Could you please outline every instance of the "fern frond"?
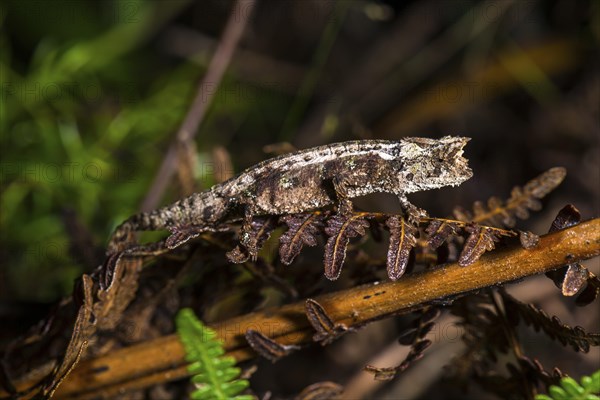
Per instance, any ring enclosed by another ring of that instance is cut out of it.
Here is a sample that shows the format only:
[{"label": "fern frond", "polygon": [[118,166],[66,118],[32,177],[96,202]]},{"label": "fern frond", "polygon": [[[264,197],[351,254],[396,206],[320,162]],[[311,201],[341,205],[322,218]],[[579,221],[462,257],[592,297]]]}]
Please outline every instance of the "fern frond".
[{"label": "fern frond", "polygon": [[236,360],[232,357],[222,356],[225,352],[222,346],[222,342],[218,339],[215,331],[207,327],[197,318],[192,309],[184,308],[179,311],[176,317],[176,328],[180,339],[186,351],[186,361],[191,362],[187,370],[193,375],[191,380],[196,386],[196,390],[189,396],[193,399],[220,400],[232,399],[239,400],[251,400],[255,398],[250,395],[238,395],[249,386],[248,380],[238,379],[241,371],[235,366]]},{"label": "fern frond", "polygon": [[561,322],[559,318],[555,316],[551,317],[544,311],[536,307],[530,303],[522,303],[506,293],[502,293],[508,313],[514,317],[514,324],[518,323],[520,317],[526,325],[530,325],[537,331],[542,330],[549,338],[559,341],[563,346],[570,345],[575,351],[587,353],[591,346],[600,346],[600,333],[591,332],[587,332],[581,327],[577,326],[573,328],[568,325]]},{"label": "fern frond", "polygon": [[518,186],[513,188],[510,198],[504,202],[496,197],[490,198],[486,204],[480,201],[475,202],[473,206],[473,212],[468,211],[458,207],[452,210],[457,220],[468,221],[486,225],[489,224],[499,227],[513,227],[516,223],[516,217],[523,219],[529,218],[529,210],[537,211],[542,208],[540,200],[557,187],[563,180],[566,175],[566,170],[561,167],[555,167],[550,169],[527,183],[522,188]]},{"label": "fern frond", "polygon": [[574,378],[566,377],[562,378],[559,386],[552,385],[549,389],[550,396],[542,394],[536,396],[535,400],[600,400],[600,397],[596,396],[600,393],[600,369],[590,376],[583,376],[580,383],[573,379]]}]

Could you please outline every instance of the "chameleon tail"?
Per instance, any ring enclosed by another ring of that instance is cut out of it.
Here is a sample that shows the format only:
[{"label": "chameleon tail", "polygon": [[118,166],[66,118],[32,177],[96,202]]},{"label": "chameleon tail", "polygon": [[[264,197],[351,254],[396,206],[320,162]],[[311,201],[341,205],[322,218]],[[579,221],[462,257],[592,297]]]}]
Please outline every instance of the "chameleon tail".
[{"label": "chameleon tail", "polygon": [[205,226],[209,226],[222,217],[226,212],[224,199],[215,196],[212,192],[196,193],[173,204],[150,212],[137,214],[131,217],[117,227],[111,238],[107,247],[107,254],[113,254],[131,247],[135,242],[134,232],[138,231],[173,230],[178,227],[189,225]]},{"label": "chameleon tail", "polygon": [[111,237],[107,247],[107,254],[110,255],[124,250],[136,243],[134,233],[137,231],[147,231],[168,229],[169,227],[168,220],[164,218],[168,208],[165,208],[146,213],[140,213],[132,216],[118,226]]}]

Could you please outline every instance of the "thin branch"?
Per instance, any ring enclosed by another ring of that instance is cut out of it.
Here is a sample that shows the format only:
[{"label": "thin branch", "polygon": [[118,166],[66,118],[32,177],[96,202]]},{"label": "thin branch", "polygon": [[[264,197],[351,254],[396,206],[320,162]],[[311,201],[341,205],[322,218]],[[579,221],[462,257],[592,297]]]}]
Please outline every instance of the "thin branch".
[{"label": "thin branch", "polygon": [[[550,233],[541,237],[538,246],[528,249],[516,246],[487,253],[469,267],[462,267],[455,263],[405,277],[395,282],[388,282],[376,285],[366,285],[323,295],[315,298],[327,311],[333,321],[352,327],[358,327],[374,320],[408,312],[434,300],[471,292],[482,288],[506,283],[555,269],[567,262],[575,262],[600,255],[600,217],[557,232]],[[176,335],[171,335],[119,350],[97,358],[82,361],[57,391],[57,397],[69,399],[89,399],[101,396],[114,396],[120,391],[146,387],[187,376],[183,349]],[[310,343],[314,332],[305,316],[305,302],[302,301],[277,308],[248,314],[212,325],[224,342],[226,351],[240,361],[256,356],[244,341],[244,333],[249,329],[254,329],[282,344],[297,344]],[[27,387],[28,382],[20,382],[15,385],[19,388]]]},{"label": "thin branch", "polygon": [[180,150],[189,147],[216,93],[226,69],[231,61],[233,53],[238,44],[255,4],[255,0],[237,0],[231,13],[216,51],[209,64],[208,69],[197,90],[196,95],[188,112],[178,131],[175,139],[171,144],[163,160],[162,164],[148,193],[141,207],[141,211],[146,212],[156,208],[176,168],[178,158],[181,153]]},{"label": "thin branch", "polygon": [[[504,302],[493,290],[489,290],[488,293],[496,313],[501,321],[501,327],[515,356],[516,360],[523,358],[524,356],[520,341],[518,339],[515,331],[509,323],[506,315],[506,311],[504,306]],[[533,400],[536,393],[535,390],[535,383],[530,381],[523,373],[519,377],[519,382],[522,388],[522,392],[527,400]]]}]

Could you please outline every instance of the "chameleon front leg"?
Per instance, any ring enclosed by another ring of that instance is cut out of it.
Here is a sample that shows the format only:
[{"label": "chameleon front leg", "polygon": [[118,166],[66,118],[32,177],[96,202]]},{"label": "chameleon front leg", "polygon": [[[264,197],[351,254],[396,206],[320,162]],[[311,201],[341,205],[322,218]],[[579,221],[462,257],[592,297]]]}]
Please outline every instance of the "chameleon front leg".
[{"label": "chameleon front leg", "polygon": [[250,258],[254,261],[256,261],[258,253],[258,238],[252,228],[252,219],[253,213],[251,207],[245,204],[241,229],[239,237],[239,244],[232,250],[226,253],[227,258],[231,263],[238,264],[245,262]]},{"label": "chameleon front leg", "polygon": [[257,257],[258,253],[258,239],[253,231],[252,227],[252,223],[253,217],[256,213],[254,209],[249,205],[244,205],[244,213],[240,235],[240,243],[246,250],[250,256],[253,261],[255,261]]},{"label": "chameleon front leg", "polygon": [[346,216],[353,214],[353,204],[348,195],[348,192],[346,184],[344,180],[339,178],[334,178],[332,180],[335,192],[337,199],[338,214]]},{"label": "chameleon front leg", "polygon": [[404,193],[398,194],[398,197],[400,202],[403,210],[408,219],[408,222],[413,225],[418,225],[419,221],[423,218],[428,217],[428,213],[423,209],[419,208],[414,205],[409,201]]}]

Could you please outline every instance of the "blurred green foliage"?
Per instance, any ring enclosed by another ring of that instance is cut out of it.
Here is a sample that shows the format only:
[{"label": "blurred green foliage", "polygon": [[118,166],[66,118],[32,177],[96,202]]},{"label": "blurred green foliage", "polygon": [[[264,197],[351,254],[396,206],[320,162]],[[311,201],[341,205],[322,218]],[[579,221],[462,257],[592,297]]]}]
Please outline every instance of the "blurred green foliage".
[{"label": "blurred green foliage", "polygon": [[[204,70],[204,66],[172,59],[159,53],[153,43],[161,28],[184,11],[190,0],[160,1],[104,1],[100,2],[16,0],[0,4],[3,29],[0,38],[1,120],[0,209],[1,245],[0,292],[5,300],[50,301],[70,292],[75,278],[95,266],[78,264],[69,253],[70,242],[61,214],[66,209],[74,210],[81,223],[91,231],[97,244],[103,246],[116,225],[137,210],[163,157],[167,145],[182,120]],[[197,176],[205,188],[213,182],[212,168],[205,168],[211,145],[231,138],[219,138],[219,124],[225,120],[237,126],[252,124],[255,131],[261,131],[282,105],[280,93],[253,85],[236,82],[235,77],[227,76],[221,87],[223,93],[244,92],[233,101],[218,95],[202,129]]]},{"label": "blurred green foliage", "polygon": [[600,398],[596,395],[600,394],[600,369],[590,376],[583,376],[580,383],[568,376],[562,378],[560,382],[560,386],[554,385],[550,385],[549,392],[550,396],[542,394],[536,395],[535,400],[599,400]]}]

